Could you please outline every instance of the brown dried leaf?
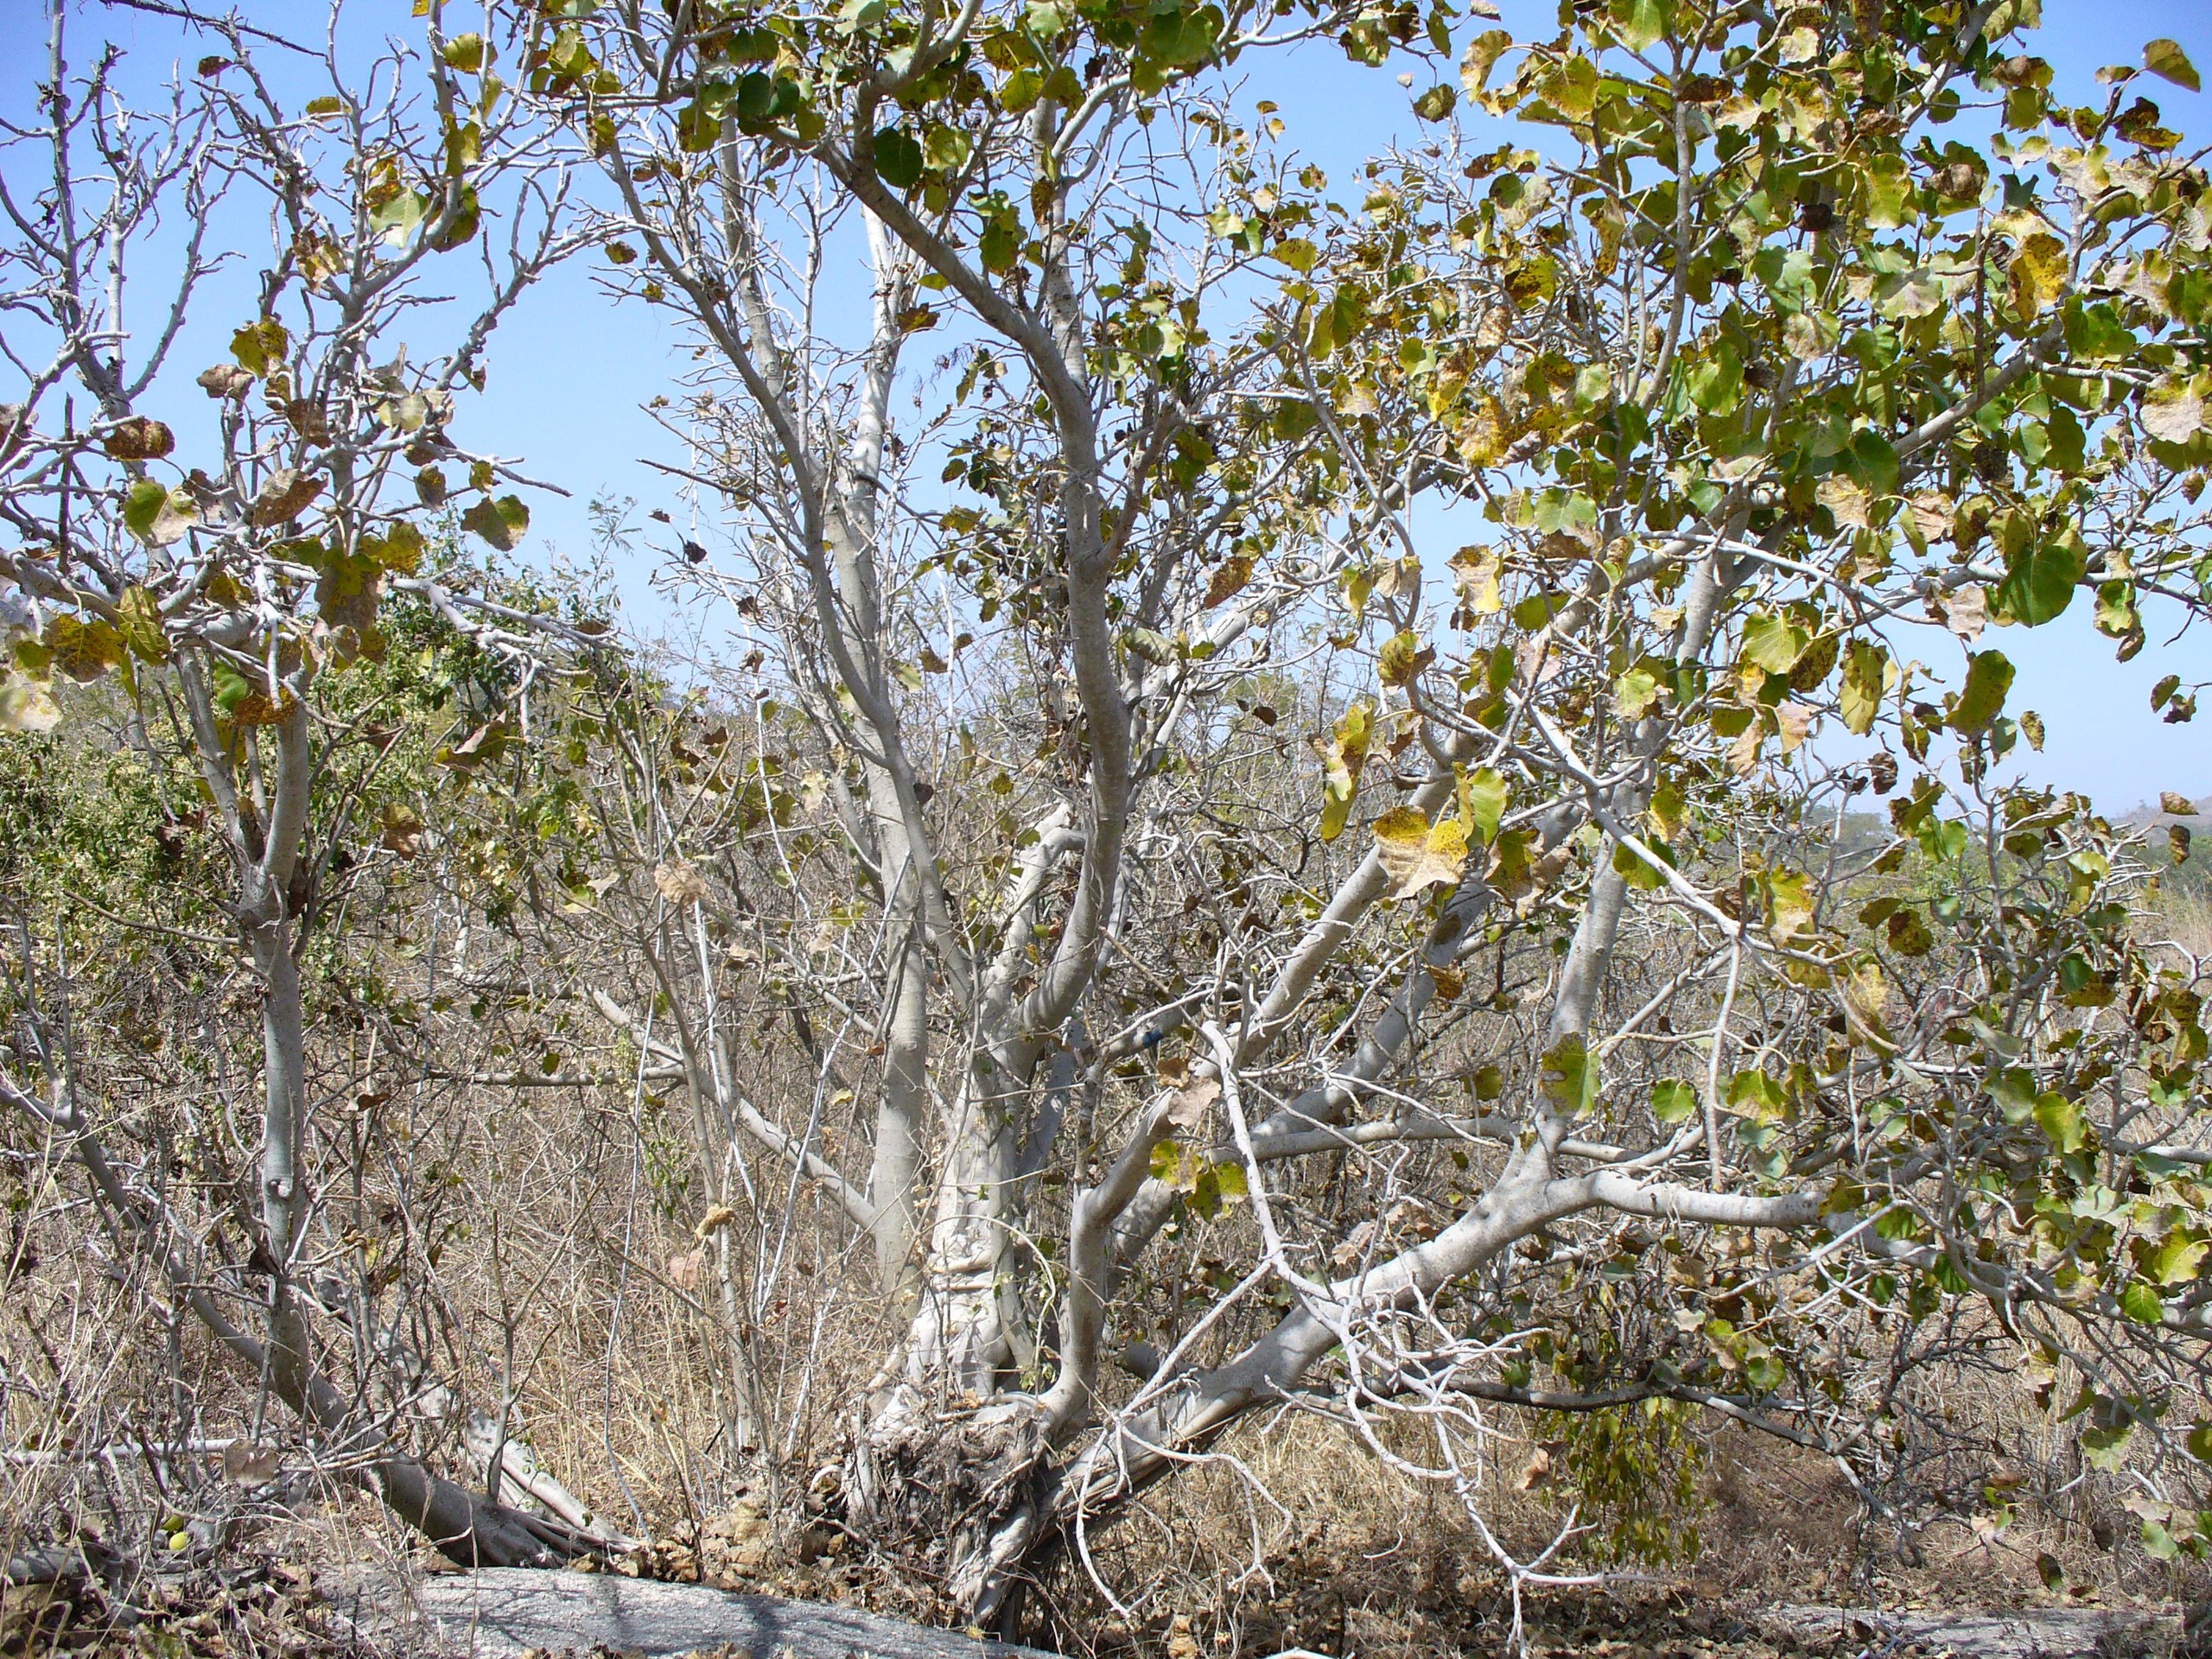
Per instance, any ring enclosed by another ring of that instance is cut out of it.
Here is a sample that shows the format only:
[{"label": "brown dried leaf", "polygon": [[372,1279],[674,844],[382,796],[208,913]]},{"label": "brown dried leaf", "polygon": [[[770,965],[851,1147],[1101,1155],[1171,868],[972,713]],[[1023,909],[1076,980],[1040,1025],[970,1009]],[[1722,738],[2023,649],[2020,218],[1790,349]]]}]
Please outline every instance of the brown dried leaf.
[{"label": "brown dried leaf", "polygon": [[1976,641],[1987,624],[1988,615],[1986,590],[1979,585],[1968,583],[1953,591],[1941,601],[1943,619],[1948,630],[1968,644]]},{"label": "brown dried leaf", "polygon": [[1541,1445],[1533,1449],[1530,1456],[1515,1483],[1515,1491],[1527,1492],[1548,1484],[1554,1473],[1553,1459],[1548,1451]]},{"label": "brown dried leaf", "polygon": [[254,377],[250,372],[237,365],[226,363],[214,365],[202,372],[197,378],[197,383],[211,398],[220,400],[242,400],[254,383]]},{"label": "brown dried leaf", "polygon": [[297,518],[323,489],[321,477],[283,467],[269,474],[249,508],[249,521],[256,529],[283,524]]},{"label": "brown dried leaf", "polygon": [[1179,1131],[1187,1131],[1196,1127],[1202,1120],[1206,1111],[1221,1095],[1222,1088],[1218,1079],[1202,1076],[1174,1091],[1167,1114],[1167,1124]]},{"label": "brown dried leaf", "polygon": [[110,457],[124,461],[159,459],[170,454],[175,448],[174,433],[164,423],[146,416],[139,416],[124,418],[103,436],[102,446]]},{"label": "brown dried leaf", "polygon": [[653,872],[655,887],[666,900],[681,907],[703,902],[709,892],[705,880],[693,867],[680,860],[657,864]]},{"label": "brown dried leaf", "polygon": [[232,1440],[225,1448],[223,1460],[226,1477],[242,1486],[253,1487],[266,1484],[276,1478],[281,1469],[281,1457],[276,1448],[260,1446],[242,1439]]}]

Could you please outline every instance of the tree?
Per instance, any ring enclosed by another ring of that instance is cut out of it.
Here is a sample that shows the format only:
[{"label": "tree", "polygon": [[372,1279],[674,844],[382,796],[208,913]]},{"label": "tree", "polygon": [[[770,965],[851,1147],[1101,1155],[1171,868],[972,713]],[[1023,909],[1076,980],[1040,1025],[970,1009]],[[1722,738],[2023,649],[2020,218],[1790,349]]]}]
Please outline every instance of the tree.
[{"label": "tree", "polygon": [[[759,909],[700,861],[664,892],[700,938],[660,987],[683,1014],[655,1039],[741,1145],[798,1161],[872,1237],[880,1291],[902,1312],[848,1471],[847,1506],[882,1536],[949,1542],[957,1592],[986,1617],[1038,1562],[1268,1403],[1296,1400],[1355,1427],[1415,1410],[1442,1435],[1426,1473],[1478,1497],[1465,1449],[1486,1402],[1576,1410],[1669,1396],[1880,1464],[1866,1414],[1913,1410],[1899,1331],[1979,1298],[1987,1339],[2076,1368],[2107,1448],[2196,1385],[2201,1215],[2190,1122],[2205,1055],[2196,965],[2138,943],[2127,905],[2143,871],[2085,802],[2008,782],[2007,756],[2041,729],[1989,628],[2048,623],[2086,589],[2122,654],[2143,648],[2145,605],[2201,609],[2202,175],[2124,67],[2101,108],[2056,107],[2049,67],[2019,48],[2031,7],[1903,3],[1798,10],[1623,2],[1564,9],[1558,36],[1532,42],[1414,10],[1157,13],[1112,7],[578,10],[532,83],[606,168],[611,282],[690,321],[709,364],[687,406],[691,480],[728,512],[736,559],[703,578],[779,664],[766,690],[820,803],[794,837],[720,818],[728,851],[772,835],[785,891],[759,972],[873,1045],[821,1075],[874,1102],[867,1172],[823,1158],[819,1109],[784,1116],[742,1087],[709,933]],[[1459,52],[1461,75],[1418,95],[1436,142],[1370,164],[1352,212],[1211,99],[1213,69],[1321,32],[1364,62]],[[1162,1235],[1198,1230],[1245,1262],[1155,1349]],[[1284,812],[1272,732],[1315,711],[1319,799]],[[1559,131],[1550,151],[1475,149],[1461,102]],[[1968,648],[1947,671],[1914,663],[1902,632],[1929,615]],[[1855,851],[1841,833],[1871,785],[1895,834]],[[931,374],[906,369],[912,336],[943,326],[953,344]],[[2149,72],[2194,84],[2179,48],[2154,41]],[[841,323],[865,240],[865,327]]]},{"label": "tree", "polygon": [[[812,1478],[854,1534],[920,1560],[969,1619],[1015,1622],[1024,1586],[1182,1468],[1235,1460],[1233,1429],[1262,1410],[1305,1410],[1459,1499],[1515,1589],[1555,1571],[1491,1531],[1483,1444],[1498,1409],[1563,1414],[1570,1491],[1560,1544],[1657,1552],[1657,1523],[1611,1498],[1701,1412],[1833,1453],[1895,1517],[1960,1434],[1923,1386],[1929,1366],[2037,1372],[2107,1465],[2131,1456],[2158,1492],[2157,1547],[2200,1551],[2207,1243],[2203,969],[2140,922],[2141,849],[2085,801],[2017,781],[2035,690],[1999,642],[2082,607],[2126,656],[2212,602],[2203,534],[2207,176],[2141,90],[2196,73],[2173,41],[2107,75],[2101,107],[2057,107],[2026,1],[1872,0],[1846,9],[1635,0],[1565,6],[1556,36],[1524,41],[1446,7],[843,6],[560,2],[499,46],[522,86],[504,103],[486,46],[431,33],[438,109],[518,110],[512,150],[446,131],[446,156],[540,157],[559,133],[591,188],[561,200],[626,302],[673,308],[699,353],[668,415],[711,549],[687,537],[670,591],[732,638],[699,663],[591,661],[523,866],[485,906],[565,991],[583,969],[666,1203],[696,1215],[668,1283],[715,1322],[731,1459],[772,1477],[795,1462],[810,1414],[852,1409],[837,1463]],[[151,486],[67,499],[141,528],[127,568],[10,555],[25,590],[57,598],[1,696],[25,724],[92,617],[127,644],[153,592],[160,638],[119,668],[208,685],[195,761],[225,821],[246,931],[274,988],[294,913],[250,908],[273,880],[251,782],[362,641],[358,593],[412,592],[529,675],[546,623],[382,565],[415,543],[335,468],[312,556],[268,545],[241,474],[224,540],[177,526],[211,504]],[[1434,137],[1336,183],[1287,153],[1272,107],[1241,119],[1224,73],[1321,36],[1369,67],[1459,65],[1412,102]],[[353,289],[436,246],[461,196],[429,164],[417,194],[360,195]],[[270,1296],[271,1376],[299,1386],[309,1344],[276,1247],[228,1273]],[[266,589],[284,602],[252,651],[175,615]],[[297,1128],[282,1019],[265,1046],[272,1148]],[[500,545],[520,518],[490,470],[465,523]],[[1478,108],[1547,137],[1483,149],[1461,111]],[[361,397],[364,454],[404,449]],[[2156,702],[2177,723],[2196,705],[2177,672]],[[491,719],[448,759],[524,735]],[[69,426],[14,464],[89,448]]]},{"label": "tree", "polygon": [[[461,522],[500,548],[528,523],[507,462],[462,448],[449,429],[496,323],[567,247],[563,180],[488,71],[495,47],[474,33],[391,52],[358,79],[334,50],[310,51],[236,22],[207,26],[210,55],[150,113],[134,106],[111,48],[79,72],[67,53],[67,8],[52,7],[42,129],[11,134],[7,180],[9,354],[25,389],[5,412],[3,517],[16,540],[0,563],[21,596],[0,717],[14,733],[49,732],[63,715],[54,684],[114,680],[147,811],[121,820],[175,855],[212,826],[217,893],[190,892],[193,911],[127,922],[196,948],[220,944],[188,924],[224,927],[244,957],[259,1042],[259,1136],[251,1171],[202,1166],[191,1198],[170,1192],[161,1135],[99,1096],[72,1035],[70,937],[19,911],[10,1009],[21,1037],[0,1093],[80,1166],[106,1225],[231,1357],[305,1421],[327,1457],[358,1467],[389,1506],[458,1561],[521,1564],[594,1548],[595,1534],[503,1503],[497,1449],[484,1496],[435,1474],[391,1433],[400,1406],[425,1397],[424,1361],[383,1325],[374,1276],[327,1235],[347,1148],[313,1088],[303,964],[362,875],[359,842],[404,826],[384,789],[396,731],[377,721],[394,687],[368,688],[388,650],[389,604],[410,602],[444,628],[449,656],[471,649],[513,664],[509,689],[524,692],[550,642],[585,643],[576,630],[466,590],[469,571],[426,540],[422,521],[454,491]],[[488,278],[445,354],[410,363],[395,325],[422,305],[423,279],[478,253]],[[144,408],[172,391],[178,342],[212,306],[243,307],[226,357],[197,374],[208,418],[183,436]],[[234,267],[247,249],[223,240],[234,215],[262,213],[270,230],[248,281]],[[302,62],[328,89],[299,101],[288,95]],[[177,275],[141,304],[135,278]],[[35,148],[47,161],[35,183],[23,162]]]}]

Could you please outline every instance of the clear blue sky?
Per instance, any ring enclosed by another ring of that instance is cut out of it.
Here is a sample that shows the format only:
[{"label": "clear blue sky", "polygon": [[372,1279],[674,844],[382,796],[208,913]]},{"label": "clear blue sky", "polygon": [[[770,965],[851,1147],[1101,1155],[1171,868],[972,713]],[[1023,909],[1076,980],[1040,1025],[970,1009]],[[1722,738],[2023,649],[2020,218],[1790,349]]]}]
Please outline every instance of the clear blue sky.
[{"label": "clear blue sky", "polygon": [[[490,387],[461,411],[471,446],[527,458],[528,471],[571,491],[570,498],[535,500],[532,550],[582,552],[587,542],[586,504],[594,494],[635,497],[642,513],[657,505],[683,515],[666,480],[642,459],[681,460],[669,439],[639,409],[684,368],[689,347],[656,310],[610,304],[591,289],[591,264],[577,260],[542,283],[493,343]],[[2164,789],[2212,795],[2212,709],[2192,726],[2167,727],[2147,712],[2148,687],[2171,668],[2192,679],[2212,674],[2212,642],[2195,634],[2169,653],[2158,640],[2131,664],[2117,664],[2079,601],[2064,619],[2040,631],[2009,630],[2004,647],[2018,663],[2050,734],[2044,755],[2029,759],[2031,776],[2093,794],[2108,810],[2123,810]],[[1247,99],[1274,98],[1295,143],[1338,180],[1364,157],[1415,130],[1406,92],[1389,74],[1354,68],[1332,47],[1302,48],[1247,84]],[[2101,63],[2137,61],[2144,41],[2174,37],[2212,74],[2212,0],[2046,0],[2039,48],[2080,102],[2094,95],[2092,72]],[[72,9],[77,61],[102,37],[132,50],[134,80],[198,49],[181,47],[175,24],[83,3]],[[44,61],[45,6],[37,0],[0,0],[0,112],[22,119]],[[365,48],[384,34],[415,37],[409,0],[351,0],[344,35]],[[2168,124],[2200,140],[2212,131],[2212,103],[2162,82],[2154,90]],[[1550,32],[1553,0],[1503,0],[1507,25],[1521,36]],[[293,29],[321,8],[315,0],[246,0],[245,15]],[[644,569],[626,572],[624,586],[641,613],[651,610]],[[186,377],[220,348],[211,328],[206,351],[188,340]]]}]

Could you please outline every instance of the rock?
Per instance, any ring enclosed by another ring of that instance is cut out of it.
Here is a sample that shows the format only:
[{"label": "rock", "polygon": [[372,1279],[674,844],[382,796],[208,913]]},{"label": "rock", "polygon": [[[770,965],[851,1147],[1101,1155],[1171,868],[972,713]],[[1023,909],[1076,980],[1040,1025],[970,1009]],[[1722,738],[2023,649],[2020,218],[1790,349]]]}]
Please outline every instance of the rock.
[{"label": "rock", "polygon": [[2182,1619],[2169,1611],[2065,1607],[1986,1611],[1899,1611],[1782,1605],[1761,1611],[1756,1621],[1775,1634],[1786,1633],[1809,1645],[1844,1637],[1846,1642],[1917,1645],[1933,1651],[1947,1650],[1960,1659],[2059,1659],[2163,1651],[2182,1635]]},{"label": "rock", "polygon": [[509,1659],[533,1649],[587,1653],[594,1649],[654,1656],[721,1650],[756,1659],[1052,1659],[1039,1651],[832,1606],[612,1575],[522,1569],[494,1569],[404,1581],[367,1571],[322,1578],[333,1619],[364,1640],[396,1651],[468,1654],[474,1659]]}]

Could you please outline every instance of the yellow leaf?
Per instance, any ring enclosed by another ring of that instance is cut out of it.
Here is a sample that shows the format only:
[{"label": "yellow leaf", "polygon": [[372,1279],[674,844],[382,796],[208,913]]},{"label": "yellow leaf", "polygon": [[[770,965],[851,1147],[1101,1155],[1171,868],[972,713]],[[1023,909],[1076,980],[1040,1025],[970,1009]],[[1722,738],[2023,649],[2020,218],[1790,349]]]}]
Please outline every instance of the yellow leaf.
[{"label": "yellow leaf", "polygon": [[16,677],[0,681],[0,731],[24,734],[41,734],[52,730],[59,722],[61,715],[46,683]]},{"label": "yellow leaf", "polygon": [[1462,877],[1468,850],[1465,827],[1456,819],[1444,819],[1432,827],[1418,810],[1402,805],[1380,816],[1373,824],[1378,857],[1393,882],[1392,897],[1409,898],[1432,886],[1454,884]]}]

